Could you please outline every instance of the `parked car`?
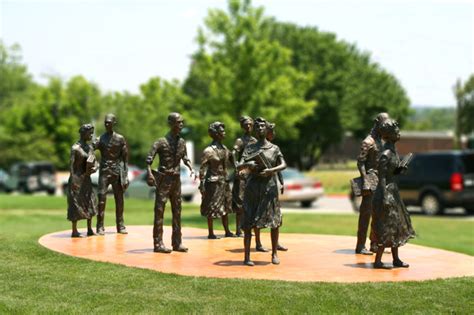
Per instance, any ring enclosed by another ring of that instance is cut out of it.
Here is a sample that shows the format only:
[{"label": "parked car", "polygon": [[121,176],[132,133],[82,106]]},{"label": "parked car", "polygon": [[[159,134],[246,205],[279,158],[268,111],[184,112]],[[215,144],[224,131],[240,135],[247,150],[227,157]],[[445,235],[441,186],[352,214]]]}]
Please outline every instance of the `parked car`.
[{"label": "parked car", "polygon": [[15,163],[11,168],[8,177],[5,182],[5,191],[10,192],[16,190],[25,193],[30,193],[40,191],[45,191],[52,196],[56,190],[56,171],[54,166],[52,163],[44,161],[36,161],[34,162],[23,162]]},{"label": "parked car", "polygon": [[[144,170],[137,167],[138,166],[132,165],[128,165],[128,178],[130,183],[138,176],[144,172]],[[96,172],[91,174],[91,180],[93,188],[97,190],[98,188],[99,175],[99,171],[97,170]],[[68,188],[68,182],[66,178],[62,185],[63,190],[64,194],[67,190]],[[110,193],[113,191],[111,185],[109,185],[108,189],[108,193]]]},{"label": "parked car", "polygon": [[[125,194],[127,197],[138,198],[146,198],[153,199],[155,195],[155,187],[149,187],[146,182],[147,172],[143,172],[142,174],[138,176],[135,180],[131,181],[129,186]],[[189,170],[185,167],[181,167],[180,177],[181,181],[181,193],[183,200],[188,202],[192,201],[195,193],[197,193],[199,185],[199,182],[190,177]]]},{"label": "parked car", "polygon": [[5,183],[7,179],[9,176],[7,172],[5,170],[1,169],[0,170],[0,191],[5,191]]},{"label": "parked car", "polygon": [[296,169],[292,168],[287,168],[282,172],[284,183],[284,193],[279,196],[280,200],[283,201],[300,202],[302,207],[306,208],[310,207],[312,203],[324,195],[324,190],[321,182],[320,181],[306,176],[302,173]]},{"label": "parked car", "polygon": [[[401,175],[397,176],[397,181],[400,191],[400,196],[406,205],[420,206],[423,212],[428,215],[433,215],[442,214],[446,208],[458,207],[462,207],[470,214],[474,214],[474,150],[466,151],[452,151],[423,153],[415,154],[406,173]],[[358,211],[358,206],[361,202],[352,196],[354,209]]]}]

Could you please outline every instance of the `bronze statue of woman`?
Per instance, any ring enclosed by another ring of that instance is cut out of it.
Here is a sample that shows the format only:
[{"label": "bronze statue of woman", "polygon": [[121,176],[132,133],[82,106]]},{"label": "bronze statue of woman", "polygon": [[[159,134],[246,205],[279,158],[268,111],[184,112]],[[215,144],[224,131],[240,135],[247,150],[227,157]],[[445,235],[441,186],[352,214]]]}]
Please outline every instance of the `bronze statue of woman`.
[{"label": "bronze statue of woman", "polygon": [[201,180],[200,189],[202,195],[201,208],[201,215],[207,217],[208,229],[208,239],[217,239],[213,229],[213,219],[221,218],[223,226],[225,230],[225,237],[234,237],[235,235],[229,230],[228,221],[228,213],[232,212],[232,199],[230,186],[228,181],[227,170],[227,165],[231,159],[230,151],[221,143],[225,136],[225,125],[221,122],[216,121],[210,124],[208,130],[209,134],[213,140],[211,144],[205,148],[203,152],[199,174],[200,182]]},{"label": "bronze statue of woman", "polygon": [[271,228],[272,254],[272,263],[276,265],[280,263],[277,253],[278,240],[282,217],[278,195],[278,187],[276,174],[286,168],[286,163],[278,146],[274,145],[266,139],[268,127],[265,119],[258,117],[255,121],[255,131],[258,142],[247,145],[238,166],[239,173],[249,172],[249,176],[245,188],[243,202],[244,215],[241,226],[244,231],[244,247],[245,251],[244,264],[251,266],[255,265],[250,259],[251,230],[254,228]]},{"label": "bronze statue of woman", "polygon": [[407,169],[407,164],[401,162],[395,146],[395,144],[400,138],[398,123],[392,119],[388,119],[381,124],[379,131],[385,143],[378,161],[378,184],[373,197],[373,212],[372,227],[374,240],[378,246],[374,264],[374,268],[387,269],[391,269],[392,266],[384,264],[381,260],[385,247],[391,247],[393,262],[393,267],[399,267],[406,268],[410,266],[399,259],[398,248],[407,243],[407,241],[415,236],[415,232],[412,226],[410,216],[399,194],[399,190],[394,177]]},{"label": "bronze statue of woman", "polygon": [[[261,244],[260,231],[258,228],[254,228],[254,231],[256,243],[256,251],[264,252],[268,252],[269,250]],[[276,125],[277,124],[268,122],[267,125],[267,134],[266,139],[270,142],[272,142],[276,136],[276,133],[275,129]],[[284,182],[283,177],[281,172],[277,172],[276,176],[280,185],[280,190],[282,195],[284,192]],[[288,248],[282,245],[278,242],[277,249],[277,250],[282,251],[288,251]]]},{"label": "bronze statue of woman", "polygon": [[[240,237],[242,234],[240,226],[241,219],[243,214],[243,200],[244,192],[246,181],[248,177],[247,174],[239,174],[236,170],[232,189],[232,208],[236,215],[236,235]],[[247,116],[243,116],[239,119],[241,128],[244,133],[242,136],[236,139],[232,152],[232,155],[235,169],[237,170],[237,164],[240,160],[246,146],[257,141],[251,134],[253,130],[254,121],[251,117]]]},{"label": "bronze statue of woman", "polygon": [[72,222],[72,232],[71,237],[82,237],[77,228],[77,220],[87,219],[87,236],[95,235],[91,225],[92,217],[97,214],[97,199],[92,186],[90,175],[97,171],[97,164],[92,145],[88,144],[92,139],[94,128],[91,124],[84,124],[79,128],[80,140],[71,147],[70,164],[70,175],[68,183],[67,203],[68,201],[67,219]]}]

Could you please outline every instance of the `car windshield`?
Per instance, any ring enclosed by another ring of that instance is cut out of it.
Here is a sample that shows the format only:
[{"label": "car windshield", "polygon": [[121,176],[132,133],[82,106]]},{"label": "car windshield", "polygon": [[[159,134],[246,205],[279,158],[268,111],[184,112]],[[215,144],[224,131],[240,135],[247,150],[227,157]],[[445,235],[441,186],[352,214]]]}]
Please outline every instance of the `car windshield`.
[{"label": "car windshield", "polygon": [[462,160],[464,165],[465,173],[474,173],[474,153],[470,153],[462,156]]},{"label": "car windshield", "polygon": [[32,174],[35,175],[41,174],[44,173],[54,173],[54,166],[52,165],[45,164],[41,165],[42,164],[34,166],[33,171],[32,169]]},{"label": "car windshield", "polygon": [[305,178],[303,174],[297,170],[295,169],[287,169],[282,172],[284,178],[289,179],[300,179]]}]

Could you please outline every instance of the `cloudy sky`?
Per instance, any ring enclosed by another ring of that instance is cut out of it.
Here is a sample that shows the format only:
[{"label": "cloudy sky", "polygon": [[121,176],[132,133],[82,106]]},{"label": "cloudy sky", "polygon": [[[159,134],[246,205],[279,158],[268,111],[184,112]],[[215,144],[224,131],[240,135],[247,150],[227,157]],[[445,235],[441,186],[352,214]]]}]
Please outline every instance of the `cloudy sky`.
[{"label": "cloudy sky", "polygon": [[[198,29],[210,8],[226,8],[226,1],[208,0],[81,0],[62,1],[56,0],[0,0],[0,37],[8,45],[19,43],[22,48],[24,61],[37,81],[43,82],[48,75],[59,75],[66,79],[78,73],[95,82],[104,90],[125,90],[136,92],[139,85],[153,76],[183,80],[187,74],[190,61],[189,57],[196,48],[194,40]],[[360,49],[371,53],[372,58],[397,77],[407,91],[414,105],[453,106],[452,86],[458,78],[465,79],[474,72],[474,0],[285,0],[253,1],[254,5],[263,5],[267,15],[275,16],[279,20],[314,26],[322,30],[336,33],[339,38],[357,45]]]}]

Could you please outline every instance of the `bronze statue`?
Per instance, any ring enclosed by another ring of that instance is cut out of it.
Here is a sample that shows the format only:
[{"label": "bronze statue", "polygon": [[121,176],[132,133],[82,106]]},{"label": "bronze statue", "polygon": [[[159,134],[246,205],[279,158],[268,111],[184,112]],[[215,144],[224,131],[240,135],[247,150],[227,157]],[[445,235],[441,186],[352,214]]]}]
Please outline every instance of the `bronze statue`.
[{"label": "bronze statue", "polygon": [[208,132],[213,140],[211,144],[204,149],[203,153],[199,175],[200,181],[200,189],[202,197],[200,212],[202,216],[207,217],[208,229],[208,239],[217,239],[213,229],[213,219],[221,218],[223,226],[225,230],[225,237],[234,237],[235,235],[229,230],[228,221],[228,213],[232,212],[232,198],[231,191],[227,176],[227,165],[231,160],[231,156],[229,151],[226,146],[222,144],[225,134],[225,125],[219,121],[209,124]]},{"label": "bronze statue", "polygon": [[[269,250],[262,245],[260,235],[260,231],[258,228],[254,228],[254,232],[256,241],[256,251],[264,252],[268,252]],[[275,128],[276,124],[268,122],[267,125],[267,134],[266,139],[270,142],[272,142],[276,136],[276,133]],[[284,182],[283,177],[281,172],[277,172],[277,177],[280,184],[281,195],[282,194],[284,193]],[[277,249],[277,250],[282,251],[286,251],[289,249],[278,242]]]},{"label": "bronze statue", "polygon": [[[181,159],[191,172],[191,176],[195,176],[190,161],[187,156],[186,146],[184,139],[179,136],[184,126],[184,120],[179,113],[170,113],[168,117],[168,124],[170,128],[170,132],[164,137],[158,139],[153,145],[146,159],[148,173],[147,183],[156,187],[154,211],[154,227],[153,231],[154,251],[161,253],[170,253],[171,251],[186,252],[189,249],[182,245],[181,222],[181,194],[180,165]],[[163,217],[166,201],[170,199],[172,211],[172,249],[166,248],[163,242]],[[151,166],[155,157],[158,153],[159,159],[159,165],[157,171],[152,171]]]},{"label": "bronze statue", "polygon": [[[242,234],[240,226],[241,220],[243,213],[243,200],[245,185],[246,181],[248,177],[247,174],[239,174],[236,170],[233,183],[232,192],[232,208],[236,215],[236,235],[240,237]],[[253,130],[253,125],[254,123],[252,118],[247,116],[242,116],[240,119],[240,125],[244,133],[243,136],[236,139],[232,152],[234,164],[235,169],[237,170],[237,165],[240,160],[246,146],[257,141],[251,134]]]},{"label": "bronze statue", "polygon": [[280,263],[277,253],[278,240],[282,217],[278,196],[278,186],[275,174],[280,171],[286,168],[286,163],[278,146],[271,143],[266,139],[267,133],[267,122],[262,118],[255,119],[255,127],[257,139],[256,143],[248,144],[245,149],[238,166],[239,173],[242,174],[248,172],[249,174],[245,188],[243,202],[244,214],[241,226],[244,231],[244,247],[245,251],[244,264],[251,266],[255,264],[250,260],[251,228],[271,228],[272,254],[272,263],[276,265]]},{"label": "bronze statue", "polygon": [[358,225],[357,240],[355,252],[358,254],[371,255],[376,251],[376,244],[371,240],[370,252],[365,246],[369,224],[372,211],[372,205],[373,193],[375,190],[377,183],[377,160],[382,148],[381,136],[379,130],[381,124],[390,117],[387,113],[379,113],[374,120],[374,125],[370,133],[362,142],[359,156],[357,160],[357,164],[362,180],[362,201],[360,207]]},{"label": "bronze statue", "polygon": [[92,185],[90,175],[97,171],[97,167],[93,147],[86,142],[93,140],[91,139],[95,128],[90,124],[84,124],[79,128],[80,140],[71,147],[70,162],[70,176],[68,182],[68,187],[67,200],[68,204],[67,219],[72,222],[72,232],[71,237],[82,237],[77,228],[77,221],[83,219],[87,219],[87,236],[95,235],[92,229],[92,217],[97,214],[97,200]]},{"label": "bronze statue", "polygon": [[399,128],[397,122],[388,118],[379,127],[379,131],[385,143],[378,161],[378,184],[374,194],[373,201],[372,228],[374,240],[378,246],[374,264],[374,268],[390,269],[390,265],[383,264],[381,260],[385,247],[391,247],[393,262],[393,267],[399,267],[406,268],[410,266],[399,259],[398,252],[398,247],[402,246],[411,238],[415,237],[415,232],[412,226],[410,216],[399,194],[398,187],[394,180],[395,175],[405,172],[411,159],[411,154],[407,155],[405,159],[401,162],[396,149],[395,144],[400,138]]},{"label": "bronze statue", "polygon": [[123,234],[127,234],[123,216],[124,212],[124,192],[127,188],[129,183],[128,178],[128,149],[126,141],[124,137],[113,130],[118,121],[114,114],[107,114],[104,120],[104,124],[106,131],[94,144],[96,150],[100,150],[101,156],[99,174],[98,194],[99,198],[99,210],[97,218],[97,233],[100,235],[105,235],[104,224],[105,211],[108,186],[112,185],[114,195],[116,211],[116,225],[117,233]]}]

